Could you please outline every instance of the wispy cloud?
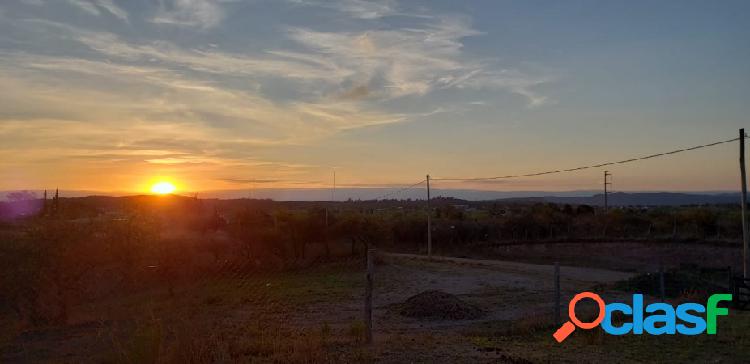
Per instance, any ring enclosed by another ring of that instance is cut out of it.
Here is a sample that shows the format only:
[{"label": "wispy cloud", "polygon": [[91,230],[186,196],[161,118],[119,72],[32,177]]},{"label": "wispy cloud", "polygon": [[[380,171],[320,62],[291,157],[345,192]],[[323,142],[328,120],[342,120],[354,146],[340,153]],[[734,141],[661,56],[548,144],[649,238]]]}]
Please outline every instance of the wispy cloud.
[{"label": "wispy cloud", "polygon": [[157,41],[147,44],[135,44],[124,41],[114,34],[103,32],[84,32],[76,31],[75,35],[77,40],[97,51],[109,56],[135,61],[157,60],[188,67],[195,71],[222,74],[260,75],[264,74],[294,79],[326,80],[340,72],[346,71],[326,66],[322,63],[312,64],[289,58],[289,55],[271,55],[267,57],[235,54],[213,50],[193,49],[183,49],[170,42],[162,41]]},{"label": "wispy cloud", "polygon": [[[467,18],[452,16],[423,20],[421,27],[360,32],[323,32],[302,28],[289,28],[286,35],[301,47],[296,49],[272,49],[251,54],[224,52],[216,49],[185,48],[160,40],[144,43],[129,42],[112,33],[86,30],[64,24],[47,21],[34,22],[54,29],[63,37],[77,41],[106,57],[106,61],[66,57],[49,57],[18,53],[5,55],[6,64],[46,72],[35,75],[34,84],[44,83],[71,72],[105,80],[111,86],[103,93],[81,85],[74,100],[67,100],[68,93],[47,97],[44,101],[51,115],[62,110],[86,110],[70,118],[95,119],[104,115],[138,115],[142,118],[205,126],[235,134],[251,132],[263,143],[299,143],[327,136],[340,130],[402,122],[411,118],[429,116],[451,109],[452,105],[442,105],[424,113],[399,113],[378,109],[374,102],[405,97],[420,97],[435,90],[468,88],[503,90],[526,97],[528,107],[538,107],[548,101],[531,89],[548,81],[545,77],[532,77],[514,69],[496,69],[491,62],[473,60],[463,53],[461,39],[481,34],[472,28]],[[269,78],[303,83],[296,92],[310,91],[301,98],[282,103],[270,99],[253,89],[233,89],[219,83],[214,77],[239,76],[261,85]],[[185,67],[193,72],[187,73],[175,71]],[[91,105],[85,100],[99,99]],[[32,94],[44,95],[41,89]]]},{"label": "wispy cloud", "polygon": [[396,14],[397,13],[396,2],[392,0],[369,1],[363,0],[343,0],[338,3],[337,7],[339,10],[361,19],[374,19]]},{"label": "wispy cloud", "polygon": [[124,21],[128,21],[128,13],[120,7],[115,4],[112,0],[95,0],[96,4],[100,7],[104,9],[116,17]]},{"label": "wispy cloud", "polygon": [[[446,93],[469,93],[472,97],[491,98],[494,93],[520,95],[527,107],[539,107],[551,101],[535,90],[552,80],[547,76],[501,65],[497,60],[477,57],[463,48],[467,38],[483,36],[465,16],[408,14],[394,1],[337,0],[332,2],[300,0],[301,5],[332,9],[355,20],[338,27],[278,25],[277,41],[264,48],[232,44],[201,44],[163,35],[118,33],[52,19],[15,19],[12,24],[31,36],[58,37],[60,48],[41,51],[34,48],[0,49],[0,89],[11,90],[0,101],[0,166],[54,162],[58,166],[107,170],[122,169],[118,172],[144,174],[160,171],[198,175],[215,182],[240,170],[239,176],[290,184],[319,177],[316,165],[324,155],[307,156],[307,147],[318,146],[325,153],[325,143],[351,134],[342,131],[414,121],[429,121],[447,113],[465,113],[468,101],[440,101]],[[66,0],[91,16],[112,16],[127,21],[142,13],[155,23],[195,27],[207,33],[227,16],[225,0],[161,0],[153,7],[129,14],[113,0]],[[236,184],[250,178],[222,179],[225,184]],[[7,155],[21,151],[23,155],[12,160]],[[390,17],[409,15],[408,21]],[[475,96],[477,90],[488,91],[486,95]]]},{"label": "wispy cloud", "polygon": [[101,15],[101,13],[99,9],[92,3],[88,1],[84,0],[67,0],[68,3],[79,8],[79,9],[84,11],[92,15],[96,15],[97,16]]},{"label": "wispy cloud", "polygon": [[154,23],[178,25],[183,26],[192,26],[206,29],[211,28],[219,24],[223,19],[225,15],[224,10],[221,6],[221,1],[217,0],[159,0],[159,8],[156,14],[152,20]]},{"label": "wispy cloud", "polygon": [[268,185],[277,186],[281,184],[288,185],[307,185],[307,186],[319,184],[322,182],[318,180],[300,180],[278,179],[249,178],[219,178],[218,180],[229,183],[234,184],[246,186],[263,185]]},{"label": "wispy cloud", "polygon": [[68,3],[92,15],[98,16],[102,15],[102,11],[106,12],[124,21],[128,22],[128,13],[123,9],[114,3],[113,0],[67,0]]},{"label": "wispy cloud", "polygon": [[300,28],[289,28],[289,36],[311,51],[315,56],[325,60],[340,70],[347,70],[345,78],[340,80],[341,84],[351,83],[368,86],[368,95],[378,95],[385,98],[395,98],[413,95],[424,95],[438,89],[469,88],[507,91],[526,97],[530,107],[540,106],[548,100],[533,91],[532,87],[551,81],[548,77],[530,76],[518,70],[496,68],[491,60],[476,60],[463,53],[462,39],[482,34],[472,28],[467,18],[456,16],[444,16],[427,19],[421,28],[378,30],[363,32],[323,32]]},{"label": "wispy cloud", "polygon": [[[152,164],[171,165],[203,163],[228,164],[246,163],[255,158],[253,153],[260,148],[310,142],[344,128],[381,124],[400,120],[401,116],[375,111],[369,111],[351,102],[314,103],[307,102],[279,105],[257,94],[217,87],[213,82],[194,79],[166,69],[143,66],[124,65],[66,57],[44,57],[36,55],[0,53],[0,73],[13,76],[0,77],[0,88],[17,90],[0,102],[3,111],[0,117],[23,116],[28,122],[12,124],[4,122],[1,138],[9,147],[55,145],[58,149],[68,146],[77,151],[86,140],[99,140],[104,150],[113,148],[138,151],[165,149],[182,155],[152,156],[140,160]],[[54,127],[54,120],[75,122],[66,127],[64,132]],[[101,88],[92,88],[91,83],[107,85]],[[58,92],[59,84],[64,84],[65,92]],[[86,129],[83,125],[96,126]]]},{"label": "wispy cloud", "polygon": [[45,4],[44,0],[21,0],[22,3],[29,5],[36,6],[40,6]]},{"label": "wispy cloud", "polygon": [[287,36],[303,49],[272,49],[250,54],[224,52],[213,48],[202,49],[198,48],[186,49],[166,41],[156,41],[138,44],[129,42],[112,33],[85,31],[61,25],[78,41],[107,56],[129,61],[159,61],[190,68],[194,71],[223,75],[264,76],[317,84],[310,96],[333,93],[341,95],[345,99],[390,99],[408,96],[423,96],[435,90],[464,88],[507,91],[525,97],[529,107],[538,107],[550,101],[533,89],[552,80],[547,75],[530,75],[516,69],[499,68],[494,60],[476,59],[464,53],[462,40],[467,37],[481,35],[464,16],[438,16],[422,20],[419,27],[413,26],[409,28],[358,32],[325,32],[293,27],[287,30]]},{"label": "wispy cloud", "polygon": [[237,184],[249,185],[254,184],[275,184],[283,181],[279,179],[264,179],[242,178],[222,178],[219,180],[226,182]]},{"label": "wispy cloud", "polygon": [[392,0],[288,0],[291,2],[299,5],[320,7],[341,12],[358,19],[375,19],[398,14],[397,5],[396,1]]}]

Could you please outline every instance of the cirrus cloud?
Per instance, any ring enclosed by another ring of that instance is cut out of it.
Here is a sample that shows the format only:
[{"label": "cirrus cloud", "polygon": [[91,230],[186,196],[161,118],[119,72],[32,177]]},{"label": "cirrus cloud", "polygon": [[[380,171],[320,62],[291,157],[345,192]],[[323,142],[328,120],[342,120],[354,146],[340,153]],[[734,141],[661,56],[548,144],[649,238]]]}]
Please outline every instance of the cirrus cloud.
[{"label": "cirrus cloud", "polygon": [[152,22],[160,24],[166,24],[184,26],[193,26],[206,29],[214,27],[222,21],[225,15],[224,11],[219,0],[159,0],[159,8],[155,16],[153,17]]}]

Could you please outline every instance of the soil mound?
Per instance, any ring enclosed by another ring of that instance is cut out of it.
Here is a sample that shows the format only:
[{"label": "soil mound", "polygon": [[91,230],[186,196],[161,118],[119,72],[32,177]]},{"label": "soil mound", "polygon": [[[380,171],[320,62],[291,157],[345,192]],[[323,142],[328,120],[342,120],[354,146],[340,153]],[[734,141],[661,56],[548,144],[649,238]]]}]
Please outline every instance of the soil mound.
[{"label": "soil mound", "polygon": [[399,313],[407,317],[432,319],[455,320],[477,319],[486,313],[480,308],[472,304],[466,302],[451,294],[436,290],[429,290],[416,295],[408,299],[401,305]]}]

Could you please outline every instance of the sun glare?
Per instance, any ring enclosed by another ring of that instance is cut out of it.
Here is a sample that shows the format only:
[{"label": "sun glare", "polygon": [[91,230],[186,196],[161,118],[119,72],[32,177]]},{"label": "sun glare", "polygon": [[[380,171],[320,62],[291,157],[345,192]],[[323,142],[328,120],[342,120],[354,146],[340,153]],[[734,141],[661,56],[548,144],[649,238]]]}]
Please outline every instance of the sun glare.
[{"label": "sun glare", "polygon": [[169,182],[163,181],[161,182],[155,183],[151,188],[151,192],[155,194],[163,195],[172,193],[176,190],[175,186],[171,183]]}]

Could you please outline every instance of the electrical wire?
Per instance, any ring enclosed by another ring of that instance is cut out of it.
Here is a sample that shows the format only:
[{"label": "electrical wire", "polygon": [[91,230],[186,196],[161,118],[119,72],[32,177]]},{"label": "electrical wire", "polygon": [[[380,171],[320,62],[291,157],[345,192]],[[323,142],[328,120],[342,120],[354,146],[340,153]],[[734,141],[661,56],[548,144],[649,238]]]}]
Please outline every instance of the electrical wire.
[{"label": "electrical wire", "polygon": [[420,181],[405,187],[399,189],[374,198],[373,200],[381,200],[391,196],[396,195],[420,185],[426,182],[426,179],[424,179]]},{"label": "electrical wire", "polygon": [[[551,171],[524,174],[499,176],[485,177],[457,178],[459,177],[447,178],[431,178],[431,180],[440,181],[480,181],[506,179],[524,177],[531,177],[552,174],[567,172],[571,172],[593,168],[600,168],[606,166],[617,164],[623,164],[630,163],[642,160],[646,160],[698,149],[710,147],[739,140],[738,136],[737,138],[715,142],[707,144],[699,145],[688,148],[677,149],[668,152],[653,154],[641,157],[627,159],[615,162],[609,162],[593,165],[565,169],[549,170]],[[749,136],[745,135],[745,139]]]}]

